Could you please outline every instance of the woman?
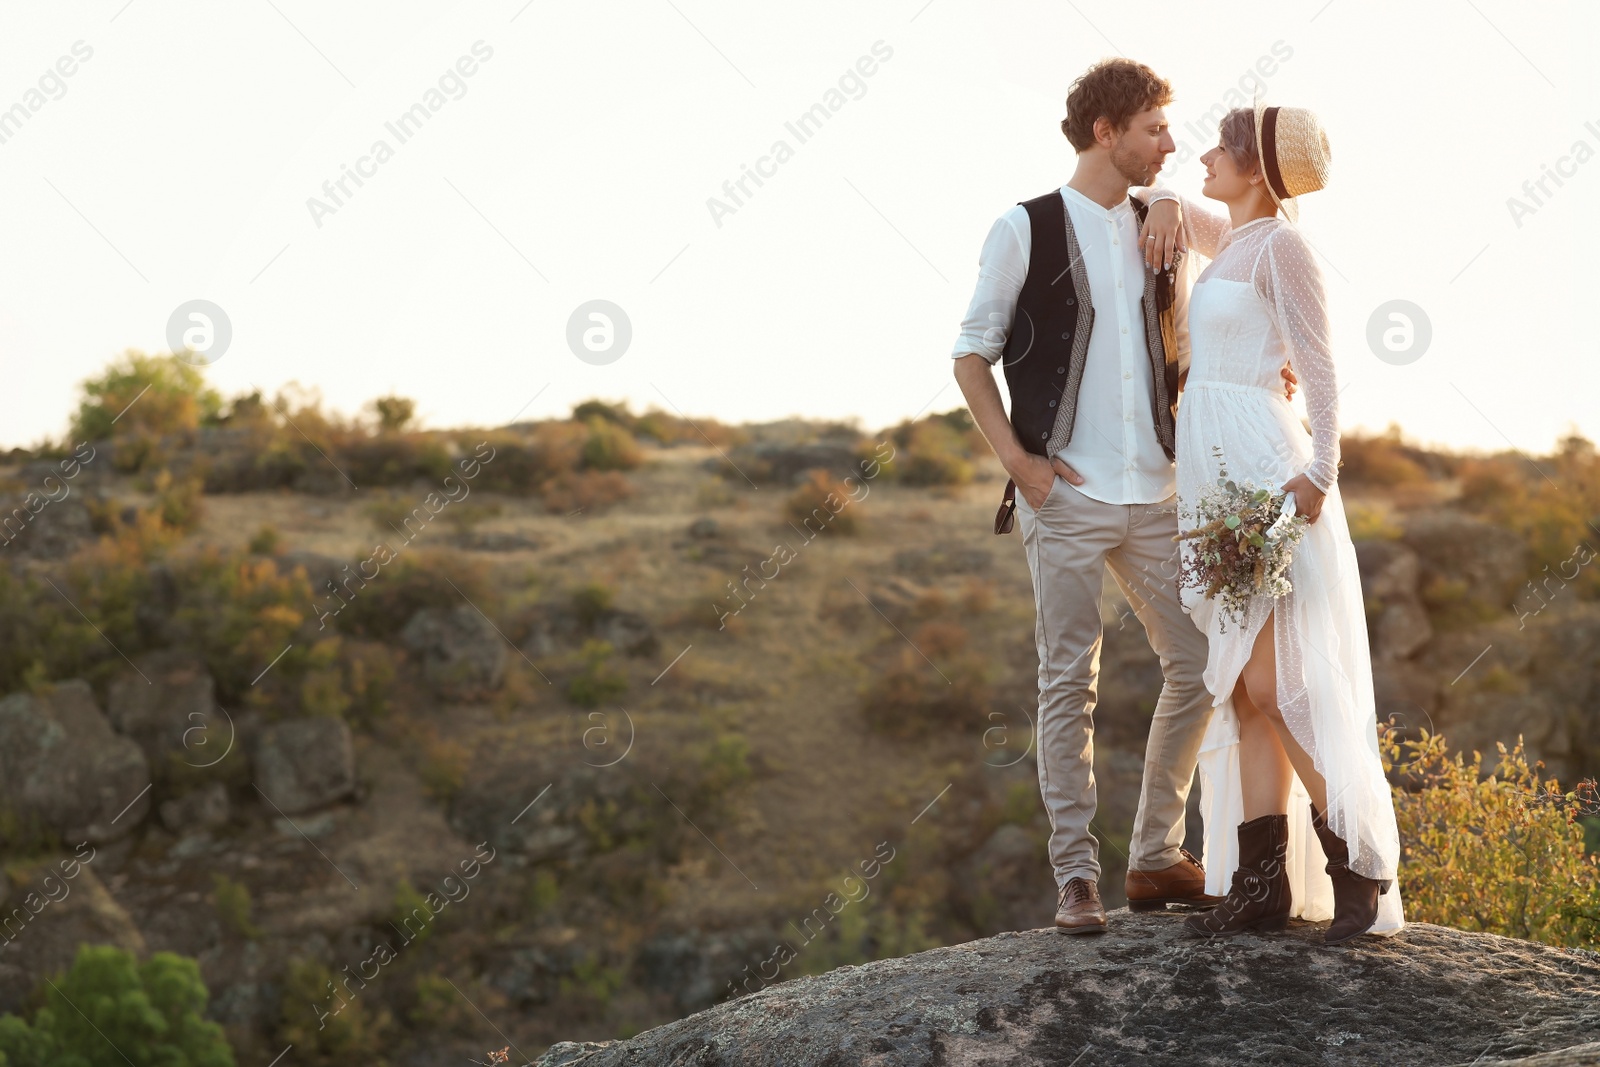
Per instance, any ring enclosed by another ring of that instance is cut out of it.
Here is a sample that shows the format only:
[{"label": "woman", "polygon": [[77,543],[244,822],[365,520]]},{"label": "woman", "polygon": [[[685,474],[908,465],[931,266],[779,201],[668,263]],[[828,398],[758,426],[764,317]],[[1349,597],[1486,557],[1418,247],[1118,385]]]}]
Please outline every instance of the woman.
[{"label": "woman", "polygon": [[[1391,798],[1379,758],[1370,658],[1357,562],[1338,488],[1337,393],[1321,273],[1309,244],[1294,226],[1296,196],[1320,189],[1326,180],[1329,146],[1314,115],[1302,109],[1262,107],[1232,110],[1221,122],[1219,144],[1200,157],[1208,172],[1201,191],[1229,207],[1226,219],[1183,201],[1181,217],[1172,194],[1154,190],[1146,235],[1147,263],[1159,270],[1186,246],[1212,259],[1193,287],[1189,308],[1191,359],[1176,426],[1180,526],[1192,529],[1197,499],[1225,468],[1230,479],[1293,492],[1294,507],[1309,520],[1288,572],[1293,590],[1279,598],[1252,596],[1242,622],[1228,618],[1217,602],[1185,588],[1184,608],[1211,641],[1204,681],[1218,703],[1200,755],[1209,894],[1228,892],[1221,905],[1185,920],[1192,936],[1228,937],[1250,930],[1283,930],[1290,915],[1331,922],[1324,939],[1332,945],[1366,933],[1392,934],[1405,925],[1397,887],[1398,839]],[[1286,357],[1303,384],[1311,427],[1308,435],[1277,382]],[[1186,568],[1194,563],[1195,543],[1185,540],[1180,549]]]}]

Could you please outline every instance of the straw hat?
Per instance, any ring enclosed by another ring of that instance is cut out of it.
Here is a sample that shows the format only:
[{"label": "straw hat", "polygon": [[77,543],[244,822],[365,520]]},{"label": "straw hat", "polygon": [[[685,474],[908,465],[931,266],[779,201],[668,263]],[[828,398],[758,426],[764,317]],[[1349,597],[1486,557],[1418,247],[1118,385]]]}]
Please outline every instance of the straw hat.
[{"label": "straw hat", "polygon": [[1266,186],[1273,202],[1281,207],[1290,221],[1298,219],[1297,196],[1324,188],[1329,176],[1330,154],[1327,136],[1314,113],[1304,108],[1266,106],[1258,96],[1254,102],[1254,123],[1257,153],[1261,163]]}]

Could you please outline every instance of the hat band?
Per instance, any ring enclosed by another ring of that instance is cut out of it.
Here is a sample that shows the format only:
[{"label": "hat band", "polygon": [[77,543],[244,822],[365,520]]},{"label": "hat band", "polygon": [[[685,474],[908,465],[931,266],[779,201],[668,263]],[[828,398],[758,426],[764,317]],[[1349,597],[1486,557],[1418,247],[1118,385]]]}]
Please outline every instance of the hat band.
[{"label": "hat band", "polygon": [[1280,199],[1288,199],[1290,195],[1283,181],[1278,163],[1275,131],[1279,108],[1275,106],[1264,109],[1262,119],[1263,168],[1268,183]]}]

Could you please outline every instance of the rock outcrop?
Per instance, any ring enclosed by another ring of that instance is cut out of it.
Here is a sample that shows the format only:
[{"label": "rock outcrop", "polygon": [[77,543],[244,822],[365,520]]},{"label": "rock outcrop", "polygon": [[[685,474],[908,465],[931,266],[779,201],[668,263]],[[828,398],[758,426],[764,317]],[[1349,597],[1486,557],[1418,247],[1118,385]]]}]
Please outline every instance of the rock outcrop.
[{"label": "rock outcrop", "polygon": [[498,688],[504,677],[508,656],[505,639],[488,619],[468,603],[446,608],[425,608],[418,611],[401,632],[401,640],[407,648],[420,655],[424,674],[429,683],[445,695],[463,697]]},{"label": "rock outcrop", "polygon": [[349,728],[343,720],[324,716],[316,716],[276,723],[264,731],[254,753],[254,766],[258,788],[282,814],[293,815],[313,811],[349,796],[355,789],[353,742]]},{"label": "rock outcrop", "polygon": [[[216,706],[214,680],[196,655],[180,651],[163,650],[140,657],[138,672],[127,672],[110,684],[106,714],[115,728],[139,744],[153,768],[162,768],[170,753],[181,752],[191,743],[197,750],[188,760],[194,767],[221,756],[226,746],[226,732]],[[205,746],[215,737],[214,751],[205,751]]]},{"label": "rock outcrop", "polygon": [[32,991],[46,978],[70,968],[80,944],[114,945],[142,957],[147,947],[139,928],[93,872],[95,849],[85,845],[76,852],[15,862],[10,873],[11,888],[0,900],[0,1013],[22,1011]]},{"label": "rock outcrop", "polygon": [[1465,1065],[1470,1063],[1591,1064],[1600,1060],[1579,1047],[1600,1035],[1600,955],[1416,923],[1393,939],[1368,938],[1336,950],[1321,946],[1321,926],[1295,923],[1284,936],[1246,936],[1219,944],[1184,939],[1174,917],[1113,912],[1107,935],[1066,938],[1050,928],[1018,932],[775,984],[623,1041],[555,1044],[536,1067],[605,1067],[652,1064],[704,1067],[924,1067],[928,1065],[1185,1065]]},{"label": "rock outcrop", "polygon": [[135,742],[114,733],[87,683],[77,679],[56,684],[46,693],[15,693],[0,701],[0,808],[8,808],[24,827],[33,821],[72,845],[84,840],[99,845],[126,835],[147,815],[150,805],[150,770],[146,757]]}]

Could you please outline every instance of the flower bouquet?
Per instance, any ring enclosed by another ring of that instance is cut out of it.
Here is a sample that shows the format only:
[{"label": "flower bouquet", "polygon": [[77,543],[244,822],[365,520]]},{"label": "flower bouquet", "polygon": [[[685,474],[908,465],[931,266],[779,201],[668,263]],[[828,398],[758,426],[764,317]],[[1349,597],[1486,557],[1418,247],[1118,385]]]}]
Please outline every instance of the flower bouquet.
[{"label": "flower bouquet", "polygon": [[1202,493],[1195,506],[1195,528],[1179,534],[1174,540],[1194,539],[1196,543],[1192,559],[1180,559],[1180,588],[1198,589],[1205,597],[1218,599],[1226,615],[1241,623],[1250,598],[1262,594],[1276,599],[1293,588],[1286,573],[1292,558],[1292,547],[1302,538],[1308,521],[1295,511],[1292,493],[1237,483],[1229,478],[1225,464],[1219,464],[1220,475],[1215,486]]}]

